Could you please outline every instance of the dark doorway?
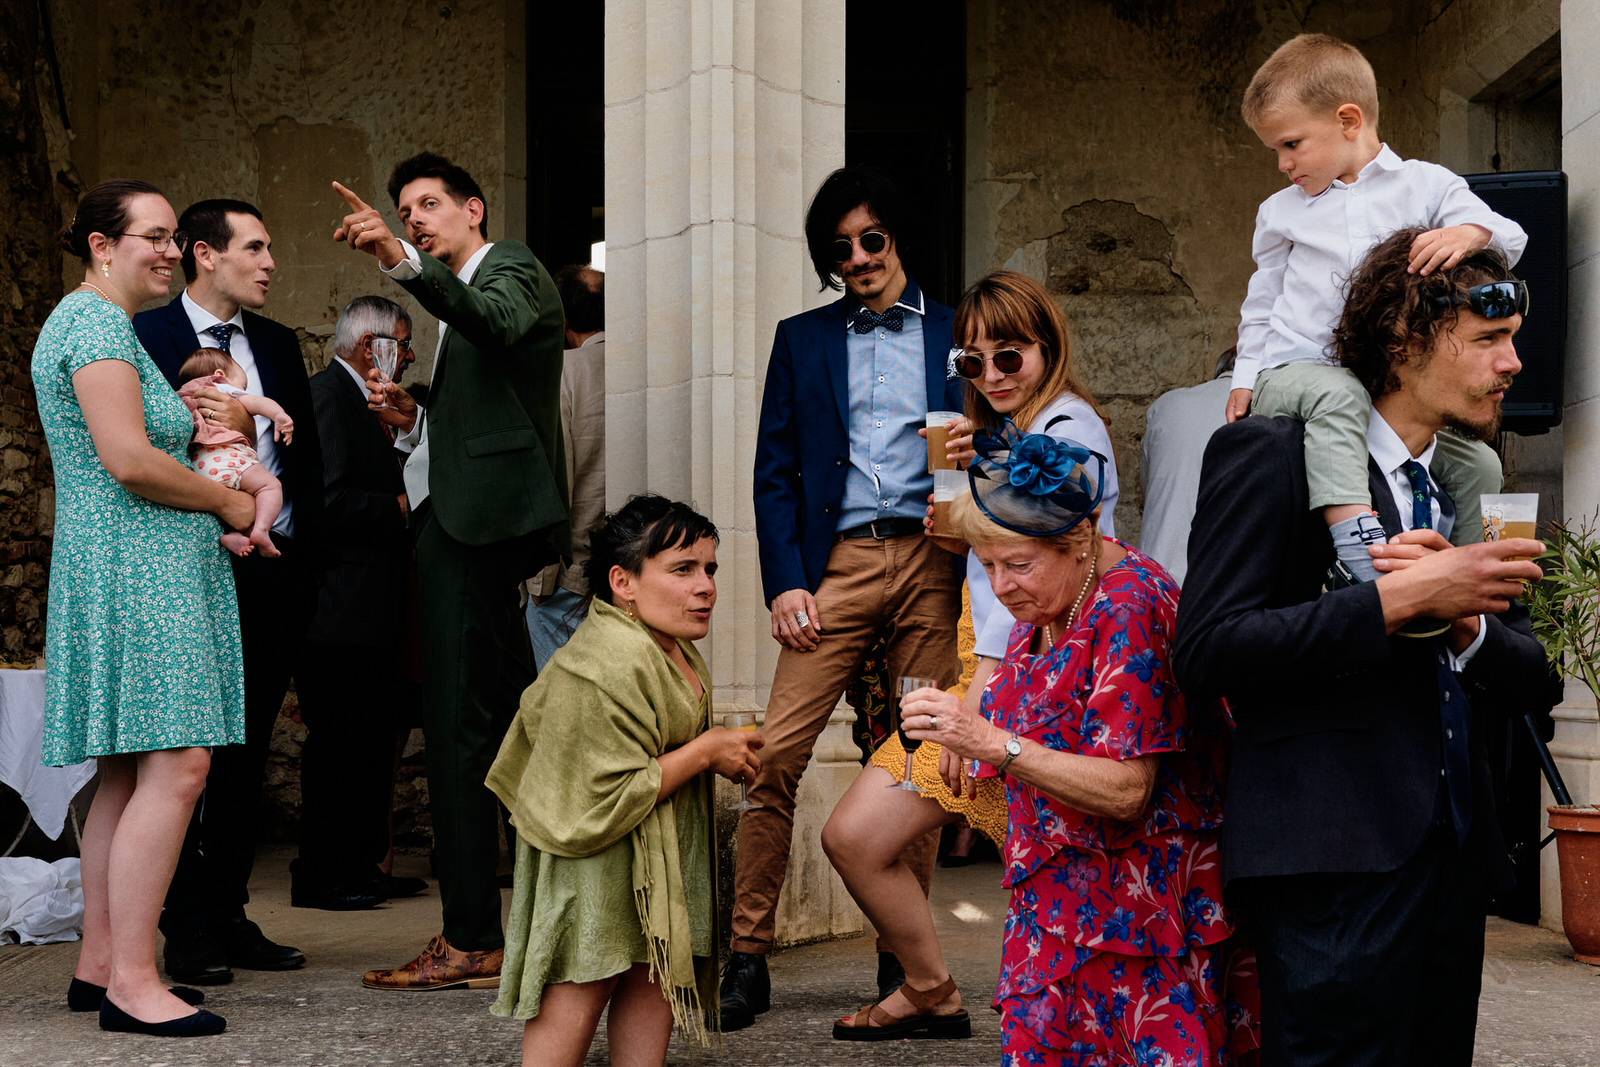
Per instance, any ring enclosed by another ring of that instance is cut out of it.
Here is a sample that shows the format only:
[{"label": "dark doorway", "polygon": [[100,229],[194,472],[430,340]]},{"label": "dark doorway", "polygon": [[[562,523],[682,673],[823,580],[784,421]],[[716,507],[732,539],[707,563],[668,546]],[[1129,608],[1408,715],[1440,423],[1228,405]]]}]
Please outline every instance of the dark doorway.
[{"label": "dark doorway", "polygon": [[853,0],[847,5],[846,100],[846,162],[872,163],[888,170],[903,186],[923,224],[920,232],[909,235],[902,255],[908,270],[927,294],[938,301],[952,305],[962,290],[962,226],[966,34],[965,0],[928,0],[913,7]]},{"label": "dark doorway", "polygon": [[527,141],[528,245],[552,273],[566,264],[589,262],[591,243],[603,240],[604,170],[604,4],[547,5],[527,21]]}]

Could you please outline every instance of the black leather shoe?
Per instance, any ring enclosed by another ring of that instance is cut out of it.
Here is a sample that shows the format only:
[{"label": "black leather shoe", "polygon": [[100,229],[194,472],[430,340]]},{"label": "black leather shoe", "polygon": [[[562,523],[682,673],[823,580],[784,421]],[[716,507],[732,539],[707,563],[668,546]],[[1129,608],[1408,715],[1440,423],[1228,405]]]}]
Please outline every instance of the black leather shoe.
[{"label": "black leather shoe", "polygon": [[879,951],[877,977],[878,998],[880,1002],[888,997],[905,983],[905,972],[898,958],[891,952]]},{"label": "black leather shoe", "polygon": [[428,884],[424,879],[411,877],[401,877],[380,872],[375,874],[370,882],[363,886],[363,890],[380,896],[386,899],[396,899],[414,896],[423,892],[428,888]]},{"label": "black leather shoe", "polygon": [[767,1012],[770,1008],[770,982],[766,957],[762,955],[733,952],[722,973],[719,1020],[721,1032],[730,1032],[748,1027],[753,1024],[756,1015]]},{"label": "black leather shoe", "polygon": [[168,976],[176,981],[192,985],[218,985],[232,982],[233,976],[227,957],[218,941],[209,934],[203,932],[172,933],[166,937],[163,952],[164,968]]},{"label": "black leather shoe", "polygon": [[372,891],[365,885],[354,886],[347,884],[308,884],[292,883],[291,894],[292,907],[337,911],[348,911],[370,909],[383,904],[387,898]]},{"label": "black leather shoe", "polygon": [[279,971],[299,968],[305,964],[305,957],[299,949],[277,944],[268,939],[254,922],[242,917],[222,920],[218,926],[217,937],[229,966],[249,970]]},{"label": "black leather shoe", "polygon": [[99,1027],[106,1031],[137,1033],[162,1037],[186,1037],[215,1035],[225,1031],[226,1019],[200,1008],[193,1014],[164,1022],[148,1023],[131,1016],[106,998],[101,1004],[99,1016]]},{"label": "black leather shoe", "polygon": [[[67,997],[69,1009],[74,1012],[98,1011],[106,993],[106,988],[73,977],[70,982]],[[169,990],[172,994],[191,1006],[198,1006],[204,1002],[204,995],[202,991],[182,986],[174,986]]]}]

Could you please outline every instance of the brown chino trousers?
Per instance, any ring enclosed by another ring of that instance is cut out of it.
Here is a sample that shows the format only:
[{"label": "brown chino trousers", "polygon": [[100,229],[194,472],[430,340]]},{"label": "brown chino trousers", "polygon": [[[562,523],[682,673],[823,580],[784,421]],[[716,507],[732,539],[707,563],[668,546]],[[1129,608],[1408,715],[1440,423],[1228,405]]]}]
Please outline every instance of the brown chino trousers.
[{"label": "brown chino trousers", "polygon": [[[764,807],[742,814],[735,877],[731,946],[734,951],[759,954],[771,953],[775,910],[787,866],[793,830],[795,793],[815,744],[846,687],[878,633],[888,627],[889,678],[906,675],[936,678],[943,687],[954,684],[960,674],[955,639],[961,608],[959,560],[919,534],[884,539],[856,538],[836,542],[815,597],[823,631],[817,649],[803,653],[786,647],[780,652],[763,727],[762,768],[749,792],[749,800]],[[926,879],[932,857],[919,840],[905,854],[924,853],[918,877]]]}]

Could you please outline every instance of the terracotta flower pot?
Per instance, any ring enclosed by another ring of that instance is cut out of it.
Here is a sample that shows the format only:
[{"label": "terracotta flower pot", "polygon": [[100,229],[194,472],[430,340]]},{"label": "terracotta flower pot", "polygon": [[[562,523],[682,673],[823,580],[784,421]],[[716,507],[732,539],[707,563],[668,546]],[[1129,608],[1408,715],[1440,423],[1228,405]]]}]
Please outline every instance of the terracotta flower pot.
[{"label": "terracotta flower pot", "polygon": [[1574,949],[1574,957],[1581,962],[1600,966],[1600,807],[1558,806],[1547,807],[1549,828],[1555,832],[1558,855],[1562,909],[1563,931]]}]

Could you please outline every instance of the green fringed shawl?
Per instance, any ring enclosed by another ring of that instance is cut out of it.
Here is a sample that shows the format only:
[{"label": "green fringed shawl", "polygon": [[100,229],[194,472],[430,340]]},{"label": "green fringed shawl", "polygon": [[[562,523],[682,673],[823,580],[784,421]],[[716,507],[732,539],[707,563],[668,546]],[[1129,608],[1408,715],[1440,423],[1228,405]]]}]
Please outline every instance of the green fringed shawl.
[{"label": "green fringed shawl", "polygon": [[[630,836],[633,842],[633,891],[648,950],[650,973],[671,1002],[675,1024],[695,1043],[708,1044],[702,1004],[716,1002],[715,956],[698,967],[691,950],[690,924],[679,853],[676,804],[705,803],[711,789],[693,782],[657,803],[661,774],[657,757],[702,732],[706,726],[692,688],[644,626],[597,598],[584,621],[526,693],[485,782],[510,810],[518,835],[543,853],[576,858],[593,855]],[[678,643],[707,693],[711,687],[707,668],[692,643]],[[708,841],[712,838],[710,812],[705,811]]]}]

